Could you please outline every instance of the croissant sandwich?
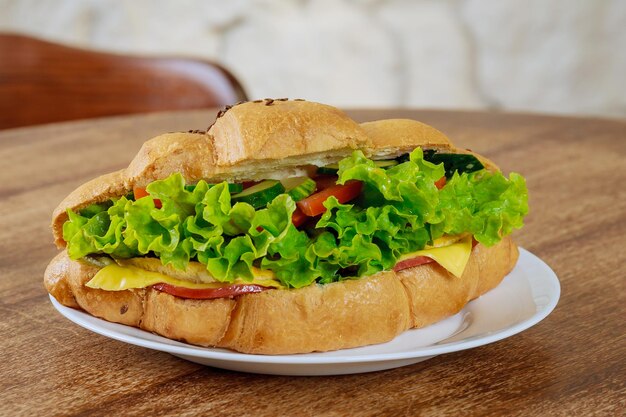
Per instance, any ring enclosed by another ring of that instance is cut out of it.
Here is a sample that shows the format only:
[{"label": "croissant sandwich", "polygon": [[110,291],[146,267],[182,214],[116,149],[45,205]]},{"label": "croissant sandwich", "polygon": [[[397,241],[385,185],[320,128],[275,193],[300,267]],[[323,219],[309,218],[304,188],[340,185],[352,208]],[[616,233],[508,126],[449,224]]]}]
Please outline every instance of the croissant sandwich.
[{"label": "croissant sandwich", "polygon": [[387,342],[408,329],[426,326],[459,312],[469,301],[497,286],[517,262],[518,250],[508,235],[521,226],[528,209],[525,179],[512,172],[507,179],[492,161],[470,151],[455,147],[442,132],[414,120],[384,120],[358,124],[335,107],[299,100],[263,100],[238,104],[221,112],[209,130],[164,134],[146,142],[127,168],[90,180],[66,197],[53,213],[52,228],[57,246],[62,250],[47,267],[44,282],[47,290],[58,302],[112,322],[133,326],[170,338],[201,346],[221,347],[253,354],[286,354],[334,350]]}]

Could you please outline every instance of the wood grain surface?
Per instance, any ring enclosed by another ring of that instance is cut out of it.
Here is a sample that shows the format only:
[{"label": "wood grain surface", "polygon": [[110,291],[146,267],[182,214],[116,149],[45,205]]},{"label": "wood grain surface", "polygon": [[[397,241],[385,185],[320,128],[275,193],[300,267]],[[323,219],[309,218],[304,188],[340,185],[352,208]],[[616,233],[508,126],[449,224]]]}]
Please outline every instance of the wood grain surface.
[{"label": "wood grain surface", "polygon": [[434,415],[623,415],[626,404],[626,238],[626,121],[496,113],[390,110],[352,111],[351,115],[362,121],[393,117],[411,117],[434,125],[449,135],[454,142],[492,158],[507,172],[513,170],[527,176],[531,209],[525,228],[515,234],[517,242],[546,261],[561,279],[562,297],[553,314],[536,326],[511,338],[471,350],[439,356],[412,366],[368,374],[327,377],[283,377],[238,373],[201,366],[166,354],[107,339],[72,324],[54,310],[43,287],[42,276],[47,263],[56,253],[49,227],[51,210],[75,187],[93,177],[126,166],[143,141],[161,132],[206,128],[213,120],[215,111],[207,110],[90,120],[0,132],[0,156],[4,166],[0,174],[0,415],[295,415],[302,416],[387,415],[391,416]]}]

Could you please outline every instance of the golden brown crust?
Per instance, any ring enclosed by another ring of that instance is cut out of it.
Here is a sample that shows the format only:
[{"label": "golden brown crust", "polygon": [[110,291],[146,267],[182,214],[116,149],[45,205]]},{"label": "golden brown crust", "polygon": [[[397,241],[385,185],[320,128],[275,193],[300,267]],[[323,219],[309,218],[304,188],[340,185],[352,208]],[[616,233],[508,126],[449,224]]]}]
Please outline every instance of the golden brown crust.
[{"label": "golden brown crust", "polygon": [[333,350],[386,342],[408,329],[426,326],[458,312],[471,300],[494,288],[515,265],[518,253],[515,245],[508,236],[492,248],[476,245],[462,278],[456,278],[436,264],[423,265],[398,272],[385,272],[359,279],[289,290],[269,290],[261,293],[244,295],[233,299],[199,300],[182,299],[151,289],[111,292],[88,288],[84,285],[99,269],[83,262],[71,261],[64,251],[52,261],[47,270],[44,281],[49,292],[62,304],[75,308],[79,307],[97,317],[141,328],[174,339],[198,345],[224,347],[246,353],[265,354],[286,354]]},{"label": "golden brown crust", "polygon": [[370,141],[359,125],[337,108],[319,103],[300,101],[272,101],[268,106],[268,101],[243,103],[232,108],[219,117],[208,132],[213,141],[217,166],[230,166],[248,161],[281,160],[292,157],[305,159],[310,156],[335,151],[345,151],[366,147]]},{"label": "golden brown crust", "polygon": [[389,157],[394,157],[402,155],[413,150],[418,146],[430,149],[454,150],[455,148],[444,134],[438,130],[428,125],[414,120],[406,119],[389,119],[362,123],[361,126],[371,140],[371,148],[375,156],[380,158]]},{"label": "golden brown crust", "polygon": [[232,299],[198,300],[178,298],[149,288],[146,293],[144,315],[139,328],[163,335],[169,338],[204,346],[216,346],[223,337],[229,327],[231,314],[237,302]]},{"label": "golden brown crust", "polygon": [[124,175],[124,180],[127,188],[131,189],[135,186],[143,187],[156,180],[166,178],[173,173],[179,172],[191,182],[204,178],[212,178],[216,172],[212,142],[207,134],[178,132],[160,135],[144,143],[139,152],[131,162]]},{"label": "golden brown crust", "polygon": [[399,156],[410,152],[419,146],[425,149],[434,149],[439,151],[474,155],[489,171],[498,171],[499,169],[495,163],[487,158],[472,151],[455,147],[444,134],[433,127],[417,121],[408,119],[389,119],[362,123],[361,126],[370,138],[371,142],[371,150],[375,158],[379,159]]},{"label": "golden brown crust", "polygon": [[71,260],[69,258],[66,251],[61,251],[48,265],[44,274],[44,285],[49,294],[50,294],[63,305],[74,308],[80,308],[68,283],[70,273],[69,269]]},{"label": "golden brown crust", "polygon": [[237,301],[237,309],[225,338],[220,342],[220,346],[243,352],[268,354],[309,352],[334,350],[388,341],[408,328],[408,303],[406,294],[393,272],[385,272],[367,278],[324,285],[313,285],[295,290],[274,290],[242,296]]}]

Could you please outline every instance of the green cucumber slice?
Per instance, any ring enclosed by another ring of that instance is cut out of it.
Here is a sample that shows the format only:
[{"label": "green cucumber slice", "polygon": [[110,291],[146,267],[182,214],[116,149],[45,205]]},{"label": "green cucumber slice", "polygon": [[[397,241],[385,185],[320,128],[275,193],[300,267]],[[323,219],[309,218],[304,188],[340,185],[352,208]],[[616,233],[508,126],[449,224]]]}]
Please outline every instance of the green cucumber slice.
[{"label": "green cucumber slice", "polygon": [[280,181],[285,188],[287,194],[291,196],[294,201],[299,201],[307,197],[313,193],[316,189],[316,185],[315,181],[310,178],[306,177],[295,177],[282,180]]},{"label": "green cucumber slice", "polygon": [[331,164],[326,166],[317,168],[317,173],[320,174],[329,174],[333,175],[337,174],[337,173],[339,169],[338,164]]},{"label": "green cucumber slice", "polygon": [[474,155],[468,154],[437,153],[433,150],[428,150],[424,152],[424,160],[437,164],[442,163],[444,164],[445,174],[446,178],[451,178],[454,172],[463,173],[468,173],[484,169],[483,165]]},{"label": "green cucumber slice", "polygon": [[[239,183],[229,183],[228,186],[229,191],[231,194],[236,193],[243,191],[243,184]],[[186,190],[191,192],[195,189],[196,185],[192,184],[193,185],[186,185],[185,188]],[[209,188],[210,188],[216,185],[217,184],[208,184]]]},{"label": "green cucumber slice", "polygon": [[285,188],[278,180],[265,180],[258,184],[254,185],[231,197],[232,202],[244,202],[250,204],[256,209],[266,206],[270,202],[276,197],[285,192]]},{"label": "green cucumber slice", "polygon": [[244,188],[242,183],[229,183],[228,186],[229,191],[231,194],[238,193],[242,192]]}]

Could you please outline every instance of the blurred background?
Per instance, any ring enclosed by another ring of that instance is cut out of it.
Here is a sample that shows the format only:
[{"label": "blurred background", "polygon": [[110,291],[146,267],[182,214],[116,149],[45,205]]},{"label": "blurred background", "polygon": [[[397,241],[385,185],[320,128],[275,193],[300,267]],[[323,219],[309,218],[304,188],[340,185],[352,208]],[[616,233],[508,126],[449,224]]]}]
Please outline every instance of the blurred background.
[{"label": "blurred background", "polygon": [[0,0],[0,31],[28,34],[51,41],[88,49],[135,55],[178,56],[206,59],[225,65],[239,80],[250,98],[277,97],[304,98],[344,107],[408,107],[510,110],[626,118],[626,0],[288,0],[186,0],[172,1],[138,0],[124,2],[111,0]]}]

